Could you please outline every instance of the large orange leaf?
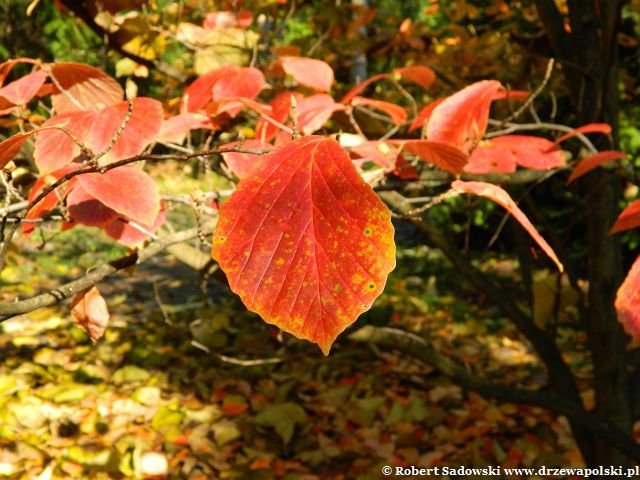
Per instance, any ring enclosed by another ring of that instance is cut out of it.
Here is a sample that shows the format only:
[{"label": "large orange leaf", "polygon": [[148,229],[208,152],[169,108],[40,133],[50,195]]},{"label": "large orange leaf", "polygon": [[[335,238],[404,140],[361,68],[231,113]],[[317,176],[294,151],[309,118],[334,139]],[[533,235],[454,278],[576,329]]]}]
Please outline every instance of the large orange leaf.
[{"label": "large orange leaf", "polygon": [[104,299],[101,295],[97,287],[93,286],[83,291],[76,295],[72,302],[71,309],[71,315],[79,326],[87,331],[91,339],[94,343],[102,337],[107,326],[110,316],[107,305]]},{"label": "large orange leaf", "polygon": [[389,273],[395,267],[395,248],[389,211],[359,175],[347,154],[334,140],[318,136],[309,136],[287,144],[269,154],[252,173],[241,181],[236,192],[221,206],[218,225],[213,238],[212,254],[226,274],[232,290],[238,294],[249,309],[261,315],[263,319],[301,338],[316,342],[327,355],[335,338],[363,312],[367,310],[382,291]]},{"label": "large orange leaf", "polygon": [[401,106],[384,101],[366,98],[365,97],[355,96],[351,101],[351,105],[356,106],[368,106],[382,111],[387,114],[395,125],[399,126],[404,124],[407,120],[407,113]]},{"label": "large orange leaf", "polygon": [[603,164],[612,161],[626,158],[627,154],[624,152],[612,150],[608,150],[606,151],[602,151],[589,157],[582,159],[576,166],[567,183],[570,183],[574,181],[578,178],[584,175],[590,171]]},{"label": "large orange leaf", "polygon": [[446,98],[433,109],[426,125],[426,136],[427,140],[450,143],[468,153],[483,137],[487,126],[490,106],[494,96],[501,86],[500,82],[493,80],[485,80],[473,84],[461,90]]},{"label": "large orange leaf", "polygon": [[285,56],[280,58],[280,63],[284,71],[299,83],[318,91],[325,92],[330,91],[334,78],[333,70],[326,62],[317,59],[302,57]]},{"label": "large orange leaf", "polygon": [[146,173],[139,169],[131,166],[124,166],[102,173],[91,173],[78,176],[78,184],[85,190],[87,194],[100,202],[105,206],[134,221],[143,224],[153,224],[160,210],[160,196],[156,184]]},{"label": "large orange leaf", "polygon": [[640,200],[636,200],[626,207],[621,213],[617,219],[611,230],[612,234],[622,231],[638,227],[640,227]]},{"label": "large orange leaf", "polygon": [[53,106],[57,113],[61,113],[80,110],[97,111],[122,101],[124,92],[118,83],[100,69],[83,64],[70,62],[58,62],[49,65],[51,74],[64,91],[59,91],[56,85],[56,92],[52,97]]},{"label": "large orange leaf", "polygon": [[619,289],[616,297],[615,306],[617,311],[618,319],[627,333],[636,339],[640,339],[640,256],[638,256]]},{"label": "large orange leaf", "polygon": [[456,147],[446,143],[424,140],[392,140],[391,142],[401,145],[403,150],[415,155],[425,161],[456,175],[461,173],[468,160],[466,154]]},{"label": "large orange leaf", "polygon": [[550,246],[538,232],[526,216],[520,209],[505,190],[496,185],[483,182],[478,182],[472,181],[468,182],[457,180],[452,183],[452,189],[458,192],[478,195],[489,199],[497,203],[507,210],[525,229],[544,251],[554,262],[560,271],[563,272],[563,266]]}]

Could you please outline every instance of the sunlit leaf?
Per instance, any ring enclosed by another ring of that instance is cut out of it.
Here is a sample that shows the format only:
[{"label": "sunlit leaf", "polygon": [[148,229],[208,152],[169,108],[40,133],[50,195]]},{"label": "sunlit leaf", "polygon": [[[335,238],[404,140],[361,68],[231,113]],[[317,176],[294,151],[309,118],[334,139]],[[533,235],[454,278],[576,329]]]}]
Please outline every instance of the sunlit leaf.
[{"label": "sunlit leaf", "polygon": [[128,247],[133,248],[138,245],[149,239],[148,232],[152,234],[156,233],[161,226],[165,223],[166,217],[166,213],[162,206],[155,220],[152,224],[132,224],[130,220],[120,217],[114,219],[104,227],[105,233],[120,243]]},{"label": "sunlit leaf", "polygon": [[468,153],[483,137],[487,126],[490,106],[493,97],[501,86],[499,82],[494,80],[487,80],[474,83],[446,98],[433,109],[426,125],[426,139],[453,144]]},{"label": "sunlit leaf", "polygon": [[[57,81],[56,92],[52,97],[53,107],[57,113],[61,113],[82,110],[97,111],[122,101],[124,93],[119,83],[99,69],[88,65],[70,62],[57,62],[49,65],[52,77]],[[62,92],[58,90],[58,84],[62,88]]]},{"label": "sunlit leaf", "polygon": [[554,262],[560,271],[563,272],[563,266],[550,246],[538,232],[535,228],[506,191],[496,185],[483,182],[468,182],[457,180],[452,183],[452,189],[458,192],[478,195],[489,199],[497,203],[507,210],[525,229],[544,251]]},{"label": "sunlit leaf", "polygon": [[180,144],[184,142],[189,131],[198,129],[213,128],[214,125],[205,114],[193,113],[188,112],[173,116],[163,120],[156,140]]},{"label": "sunlit leaf", "polygon": [[90,195],[106,206],[130,219],[143,224],[153,224],[160,210],[160,196],[156,184],[146,173],[139,169],[131,166],[122,166],[103,173],[91,173],[78,176],[78,184]]},{"label": "sunlit leaf", "polygon": [[69,216],[76,222],[86,225],[91,226],[103,227],[118,217],[118,213],[106,206],[89,194],[86,191],[81,185],[76,185],[70,192],[67,197],[67,204]]},{"label": "sunlit leaf", "polygon": [[334,140],[317,136],[309,136],[287,144],[267,155],[257,168],[240,182],[238,189],[221,207],[218,226],[213,238],[212,254],[226,274],[233,291],[239,294],[247,308],[260,314],[264,319],[297,336],[317,343],[326,355],[335,338],[363,312],[368,309],[383,289],[388,273],[395,267],[395,249],[389,211],[359,175],[345,151]]},{"label": "sunlit leaf", "polygon": [[318,91],[325,92],[330,91],[334,78],[333,70],[326,62],[317,59],[302,57],[290,57],[286,56],[279,59],[281,65],[285,72],[293,78],[297,82]]},{"label": "sunlit leaf", "polygon": [[[298,103],[298,105],[303,96],[296,92],[282,92],[273,99],[269,104],[273,110],[267,115],[271,118],[281,124],[286,125],[291,107],[291,96],[294,96]],[[261,118],[258,122],[256,129],[256,138],[260,139],[264,139],[264,141],[269,141],[275,137],[281,130],[278,126],[273,124],[263,118]]]},{"label": "sunlit leaf", "polygon": [[429,119],[435,108],[447,98],[442,98],[437,100],[436,100],[420,110],[417,115],[412,121],[409,127],[408,131],[411,132],[423,126]]}]

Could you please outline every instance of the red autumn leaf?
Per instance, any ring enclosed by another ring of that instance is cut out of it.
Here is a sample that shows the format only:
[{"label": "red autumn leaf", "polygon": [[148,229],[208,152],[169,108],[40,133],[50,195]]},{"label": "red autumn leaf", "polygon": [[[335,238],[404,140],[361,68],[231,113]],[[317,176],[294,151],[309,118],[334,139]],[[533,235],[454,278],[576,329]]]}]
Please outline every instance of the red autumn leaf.
[{"label": "red autumn leaf", "polygon": [[618,217],[610,232],[612,234],[638,227],[640,227],[640,199],[634,201],[624,209]]},{"label": "red autumn leaf", "polygon": [[241,415],[243,413],[248,409],[248,405],[245,403],[228,403],[223,405],[222,405],[221,409],[223,413],[227,415],[232,417]]},{"label": "red autumn leaf", "polygon": [[335,111],[344,110],[344,105],[335,102],[332,97],[326,94],[317,94],[301,99],[298,103],[298,124],[303,133],[308,135],[323,127]]},{"label": "red autumn leaf", "polygon": [[444,143],[425,140],[393,140],[394,143],[401,145],[403,150],[417,156],[423,160],[456,175],[461,173],[468,160],[466,154],[454,146]]},{"label": "red autumn leaf", "polygon": [[[186,100],[186,110],[191,113],[205,108],[212,100],[217,101],[228,98],[242,97],[252,99],[257,96],[264,84],[264,76],[258,69],[251,67],[224,66],[207,73],[196,80],[186,89],[183,96]],[[230,114],[235,115],[241,110],[243,106],[239,106]]]},{"label": "red autumn leaf", "polygon": [[[472,173],[512,173],[515,169],[514,161],[521,167],[539,170],[548,170],[564,166],[565,160],[561,150],[553,149],[554,145],[551,141],[539,137],[516,135],[505,135],[481,142],[473,151],[470,159],[469,166],[465,171]],[[496,167],[487,171],[480,171],[482,166],[490,167],[493,163]]]},{"label": "red autumn leaf", "polygon": [[[58,170],[71,162],[81,153],[80,149],[72,139],[62,131],[52,129],[38,134],[35,143],[34,156],[35,162],[41,174],[44,174]],[[82,141],[86,137],[94,119],[94,112],[77,111],[60,114],[50,118],[43,125],[43,127],[59,124],[64,124],[66,129],[70,132],[78,139]]]},{"label": "red autumn leaf", "polygon": [[86,191],[81,185],[76,185],[67,196],[67,205],[69,215],[75,222],[89,226],[103,227],[118,217],[118,213],[106,206],[89,194]]},{"label": "red autumn leaf", "polygon": [[411,132],[418,128],[422,127],[429,119],[435,108],[447,98],[442,98],[434,101],[419,111],[417,116],[413,120],[410,125],[408,131]]},{"label": "red autumn leaf", "polygon": [[578,178],[584,175],[590,171],[603,164],[612,161],[626,158],[627,154],[625,152],[610,150],[606,151],[602,151],[589,157],[582,159],[576,166],[567,183],[571,183]]},{"label": "red autumn leaf", "polygon": [[388,102],[356,96],[351,101],[351,105],[356,106],[368,106],[382,111],[388,115],[395,125],[399,126],[404,124],[407,120],[407,113],[402,107]]},{"label": "red autumn leaf", "polygon": [[[239,152],[227,152],[222,154],[226,164],[233,173],[239,178],[245,178],[257,166],[258,162],[262,160],[263,155]],[[269,150],[273,149],[273,145],[257,140],[256,139],[228,143],[220,146],[220,148],[228,148],[240,145],[244,148],[258,150]]]},{"label": "red autumn leaf", "polygon": [[[217,101],[228,98],[243,97],[249,99],[255,98],[260,92],[265,82],[264,76],[260,70],[252,67],[235,67],[233,71],[228,71],[218,79],[213,86],[212,91],[212,100]],[[242,105],[229,113],[234,116],[242,109]]]},{"label": "red autumn leaf", "polygon": [[[294,96],[297,101],[298,107],[303,96],[296,92],[282,92],[273,99],[269,104],[273,110],[267,115],[277,122],[282,124],[286,124],[288,119],[291,106],[291,96]],[[256,138],[261,139],[265,141],[269,141],[275,137],[281,130],[278,126],[271,123],[263,118],[262,118],[257,122],[256,133]]]},{"label": "red autumn leaf", "polygon": [[146,173],[136,167],[124,166],[103,173],[91,173],[78,176],[78,184],[90,195],[106,206],[114,210],[120,214],[136,222],[143,224],[153,224],[160,210],[160,196],[156,184]]},{"label": "red autumn leaf", "polygon": [[[127,158],[140,154],[148,144],[152,142],[159,132],[163,117],[162,103],[154,99],[143,97],[133,98],[133,110],[131,116],[122,133],[107,154],[99,160],[101,164],[107,164],[117,160]],[[94,114],[92,126],[88,133],[87,140],[90,148],[96,154],[103,152],[111,141],[115,133],[123,123],[129,107],[128,102],[124,101],[102,110]]]},{"label": "red autumn leaf", "polygon": [[537,231],[526,216],[520,209],[505,190],[496,185],[483,182],[478,182],[472,181],[468,182],[457,180],[451,184],[452,189],[458,192],[478,195],[489,199],[497,203],[507,210],[525,229],[544,251],[554,262],[562,273],[563,267],[552,248]]},{"label": "red autumn leaf", "polygon": [[156,140],[179,144],[183,143],[190,130],[213,128],[215,124],[212,123],[206,115],[197,113],[191,113],[187,112],[173,116],[163,120],[158,133]]},{"label": "red autumn leaf", "polygon": [[627,333],[636,339],[640,339],[640,255],[635,261],[622,284],[618,290],[615,303],[618,319]]},{"label": "red autumn leaf", "polygon": [[421,66],[413,66],[394,69],[394,72],[400,75],[408,80],[413,82],[425,89],[429,87],[434,82],[436,78],[435,72],[430,68],[425,66]]},{"label": "red autumn leaf", "polygon": [[340,102],[341,103],[346,105],[356,96],[369,85],[374,82],[378,80],[386,78],[390,78],[392,76],[389,74],[378,74],[360,83],[355,86],[344,96]]},{"label": "red autumn leaf", "polygon": [[[65,126],[77,139],[86,144],[93,153],[98,154],[104,151],[111,141],[115,133],[123,123],[128,109],[128,102],[121,102],[98,112],[69,112],[55,116],[45,122],[44,126],[66,122]],[[108,153],[100,159],[100,164],[107,164],[119,159],[127,158],[141,153],[147,145],[157,137],[162,121],[162,105],[156,100],[143,97],[133,99],[133,112],[123,131]],[[34,158],[41,173],[54,171],[71,162],[79,155],[80,149],[63,131],[48,131],[39,134],[35,144]]]},{"label": "red autumn leaf", "polygon": [[382,291],[388,274],[395,267],[395,248],[389,211],[360,176],[345,151],[332,139],[319,136],[308,136],[287,144],[267,155],[258,168],[240,182],[237,190],[220,208],[219,221],[213,240],[212,254],[226,274],[232,290],[238,294],[249,309],[261,315],[264,320],[298,337],[316,342],[327,355],[335,338],[363,312],[367,310]]},{"label": "red autumn leaf", "polygon": [[326,62],[317,59],[302,57],[285,56],[280,58],[279,62],[286,74],[290,75],[295,81],[303,85],[318,91],[325,92],[329,92],[334,81],[334,73],[332,68]]},{"label": "red autumn leaf", "polygon": [[137,225],[132,224],[130,220],[122,217],[118,217],[105,226],[105,233],[120,243],[130,248],[134,247],[149,239],[149,235],[145,232],[153,233],[157,232],[159,228],[163,225],[166,219],[166,214],[161,205],[161,209],[152,225],[144,224]]},{"label": "red autumn leaf", "polygon": [[104,299],[101,295],[97,287],[94,286],[77,294],[73,300],[71,306],[71,314],[76,323],[87,332],[94,343],[104,335],[110,316],[107,305]]},{"label": "red autumn leaf", "polygon": [[49,64],[51,75],[62,88],[61,93],[56,86],[56,92],[52,97],[53,106],[57,113],[61,113],[82,110],[97,111],[122,101],[124,93],[119,84],[112,78],[99,69],[88,65],[70,62],[57,62]]},{"label": "red autumn leaf", "polygon": [[426,125],[426,138],[431,141],[443,142],[453,144],[468,153],[483,137],[487,126],[490,106],[493,96],[501,86],[499,82],[494,80],[487,80],[474,83],[446,98],[434,108]]},{"label": "red autumn leaf", "polygon": [[511,148],[507,145],[503,145],[489,141],[481,141],[471,154],[468,162],[464,168],[464,172],[475,174],[479,174],[500,173],[507,174],[515,172],[517,168],[517,157]]},{"label": "red autumn leaf", "polygon": [[565,134],[558,138],[555,142],[556,145],[575,136],[579,134],[594,133],[611,134],[611,126],[607,124],[589,124],[577,128],[570,132]]},{"label": "red autumn leaf", "polygon": [[[25,217],[26,220],[32,220],[40,218],[45,214],[53,210],[60,201],[64,199],[67,194],[77,181],[77,177],[72,177],[69,181],[53,191],[49,193],[30,210]],[[77,169],[77,164],[69,164],[54,172],[42,175],[36,180],[29,194],[28,200],[31,204],[43,191],[48,186],[54,183],[65,175]],[[21,226],[23,234],[28,237],[36,227],[33,223],[23,222]]]},{"label": "red autumn leaf", "polygon": [[23,106],[27,104],[38,92],[47,77],[47,73],[42,70],[38,70],[10,83],[0,89],[0,97],[2,97],[12,104]]},{"label": "red autumn leaf", "polygon": [[202,109],[211,101],[213,93],[213,87],[218,80],[227,74],[233,74],[236,67],[230,66],[225,66],[215,69],[201,76],[197,79],[185,89],[183,96],[186,101],[186,112],[195,112],[200,109]]}]

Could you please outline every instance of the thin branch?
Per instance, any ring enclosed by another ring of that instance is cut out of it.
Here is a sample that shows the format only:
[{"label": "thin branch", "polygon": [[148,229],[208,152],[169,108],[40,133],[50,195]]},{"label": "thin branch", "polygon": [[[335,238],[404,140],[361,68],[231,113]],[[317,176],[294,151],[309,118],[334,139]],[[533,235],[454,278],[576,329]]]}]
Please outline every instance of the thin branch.
[{"label": "thin branch", "polygon": [[[147,247],[111,262],[93,268],[83,276],[57,288],[31,298],[4,304],[0,304],[0,322],[4,321],[17,315],[27,313],[36,309],[52,305],[72,296],[79,292],[96,284],[120,270],[142,263],[171,246],[197,237],[198,233],[196,227],[188,230],[178,232],[159,239],[151,243]],[[206,226],[206,232],[213,233],[213,226]]]}]

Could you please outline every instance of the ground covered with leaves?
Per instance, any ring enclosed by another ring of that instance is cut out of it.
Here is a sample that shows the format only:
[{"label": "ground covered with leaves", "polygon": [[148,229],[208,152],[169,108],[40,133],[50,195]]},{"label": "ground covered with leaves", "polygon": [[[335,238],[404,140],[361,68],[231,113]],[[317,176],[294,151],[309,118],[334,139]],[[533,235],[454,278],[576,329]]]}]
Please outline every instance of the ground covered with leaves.
[{"label": "ground covered with leaves", "polygon": [[[396,351],[382,351],[342,335],[327,358],[313,345],[282,334],[245,310],[220,279],[210,278],[204,290],[198,274],[168,257],[158,257],[136,270],[113,278],[100,286],[113,315],[105,337],[93,346],[86,333],[73,324],[67,304],[41,310],[3,322],[0,343],[0,476],[43,480],[69,478],[150,478],[150,474],[166,471],[167,478],[328,479],[380,479],[383,465],[406,466],[526,466],[581,465],[581,459],[565,422],[540,409],[519,405],[500,405],[458,388],[431,368]],[[527,345],[494,310],[464,288],[456,274],[439,254],[423,246],[399,248],[399,266],[390,278],[384,294],[350,331],[365,324],[386,325],[418,332],[441,351],[494,379],[537,388],[546,384],[546,374]],[[2,274],[2,301],[33,294],[79,275],[99,259],[115,258],[124,252],[87,228],[60,234],[41,249],[23,250]],[[558,330],[564,351],[583,379],[590,374],[581,336],[569,322]],[[510,262],[487,262],[483,268],[503,277],[515,267]],[[85,252],[73,266],[64,258],[76,258],[79,251]],[[592,391],[583,390],[587,402]]]}]

